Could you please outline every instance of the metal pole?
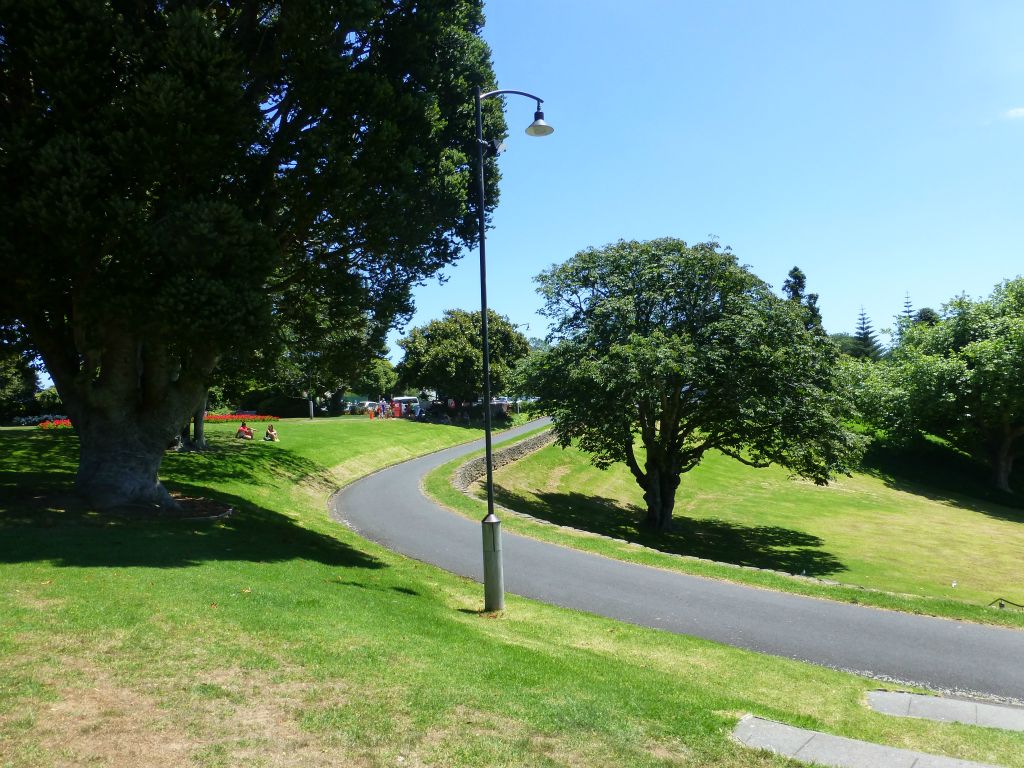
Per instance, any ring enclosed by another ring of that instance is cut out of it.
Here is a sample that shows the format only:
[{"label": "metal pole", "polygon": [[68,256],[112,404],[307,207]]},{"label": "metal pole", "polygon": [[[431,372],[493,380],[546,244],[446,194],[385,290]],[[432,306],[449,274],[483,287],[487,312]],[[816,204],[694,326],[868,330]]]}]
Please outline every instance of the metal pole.
[{"label": "metal pole", "polygon": [[484,384],[483,403],[484,411],[487,514],[482,521],[485,600],[484,610],[489,612],[504,610],[504,592],[500,521],[494,513],[492,466],[492,449],[491,388],[489,358],[488,315],[486,280],[485,211],[485,186],[484,167],[485,159],[482,126],[481,91],[479,87],[475,90],[476,138],[478,159],[478,209],[481,298],[481,329],[483,348],[483,374]]}]

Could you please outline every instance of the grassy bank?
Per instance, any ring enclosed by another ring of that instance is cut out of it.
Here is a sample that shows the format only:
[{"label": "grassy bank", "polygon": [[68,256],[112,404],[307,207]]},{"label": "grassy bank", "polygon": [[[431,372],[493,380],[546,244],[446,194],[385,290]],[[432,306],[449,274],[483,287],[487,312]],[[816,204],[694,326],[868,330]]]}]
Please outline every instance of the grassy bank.
[{"label": "grassy bank", "polygon": [[325,501],[334,487],[374,468],[474,436],[459,428],[354,419],[281,422],[281,444],[237,443],[228,425],[210,428],[213,450],[205,454],[168,455],[163,476],[177,491],[214,496],[237,510],[226,520],[136,522],[100,516],[62,504],[76,465],[74,435],[14,429],[0,430],[0,761],[5,766],[564,766],[785,766],[792,762],[739,748],[726,735],[740,714],[748,711],[794,724],[905,747],[1012,766],[1024,766],[1024,736],[969,727],[886,718],[863,707],[864,692],[877,684],[853,676],[626,625],[510,597],[508,611],[500,617],[480,615],[481,587],[371,545],[327,518]]},{"label": "grassy bank", "polygon": [[[510,517],[504,522],[508,529],[553,542],[643,564],[820,597],[932,615],[1024,628],[1024,612],[990,609],[987,604],[1000,596],[1024,604],[1020,572],[1024,549],[1024,511],[953,491],[947,471],[937,488],[924,485],[921,471],[912,482],[879,469],[873,474],[858,474],[824,487],[793,479],[782,468],[754,469],[719,454],[709,454],[698,468],[685,475],[678,493],[675,529],[667,534],[653,534],[641,525],[644,513],[642,494],[628,470],[621,466],[597,471],[581,451],[551,446],[494,473],[496,499],[501,504],[537,519]],[[426,488],[437,500],[469,516],[480,516],[480,504],[451,489],[448,480],[457,462],[437,470],[427,479]]]}]

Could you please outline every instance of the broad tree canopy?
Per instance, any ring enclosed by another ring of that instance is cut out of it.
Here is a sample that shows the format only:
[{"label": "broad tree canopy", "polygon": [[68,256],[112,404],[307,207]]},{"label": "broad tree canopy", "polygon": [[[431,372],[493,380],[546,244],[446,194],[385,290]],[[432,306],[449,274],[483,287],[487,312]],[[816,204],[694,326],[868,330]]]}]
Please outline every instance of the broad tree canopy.
[{"label": "broad tree canopy", "polygon": [[962,295],[943,307],[943,313],[905,320],[890,364],[866,371],[866,392],[873,397],[868,408],[877,424],[897,434],[908,435],[924,432],[942,436],[989,465],[995,487],[1011,492],[1010,476],[1024,445],[1024,279],[1020,278],[998,285],[987,299],[973,300]]},{"label": "broad tree canopy", "polygon": [[[457,400],[471,401],[483,391],[481,313],[454,309],[445,311],[443,318],[429,322],[425,326],[414,328],[399,343],[405,354],[398,366],[399,380],[407,386],[432,388]],[[493,393],[500,393],[509,385],[515,365],[528,354],[530,349],[528,339],[506,318],[489,309],[488,316],[491,384]]]},{"label": "broad tree canopy", "polygon": [[537,277],[557,345],[532,359],[531,388],[549,407],[561,445],[575,441],[602,467],[625,461],[645,493],[649,525],[661,530],[669,526],[681,474],[697,466],[706,450],[717,449],[745,463],[760,466],[775,461],[820,484],[835,473],[848,471],[859,450],[859,440],[842,425],[849,401],[840,387],[836,369],[837,349],[808,317],[806,305],[776,297],[766,284],[737,263],[736,256],[712,242],[690,246],[680,240],[668,238],[645,242],[623,241],[597,249],[588,249]]},{"label": "broad tree canopy", "polygon": [[[281,2],[188,1],[0,0],[0,269],[8,280],[0,308],[0,323],[23,326],[57,386],[82,444],[78,487],[99,504],[167,501],[156,476],[163,448],[202,398],[206,381],[225,350],[254,347],[277,325],[289,322],[303,339],[317,328],[340,328],[356,344],[376,352],[388,327],[411,311],[409,287],[453,260],[476,237],[476,221],[468,203],[474,145],[473,88],[493,85],[488,49],[481,38],[481,0]],[[500,102],[485,104],[488,136],[505,133]],[[490,169],[488,200],[495,205],[497,169]]]}]

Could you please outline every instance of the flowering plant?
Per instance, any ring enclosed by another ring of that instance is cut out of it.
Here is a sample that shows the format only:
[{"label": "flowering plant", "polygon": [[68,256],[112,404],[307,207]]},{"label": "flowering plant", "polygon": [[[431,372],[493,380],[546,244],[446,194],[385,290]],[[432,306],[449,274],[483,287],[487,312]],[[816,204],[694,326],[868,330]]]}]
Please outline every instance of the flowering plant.
[{"label": "flowering plant", "polygon": [[204,421],[212,423],[235,422],[261,422],[278,421],[279,417],[270,415],[248,414],[205,414]]},{"label": "flowering plant", "polygon": [[70,420],[66,418],[62,419],[48,420],[43,421],[38,424],[39,429],[49,430],[72,429],[72,424]]}]

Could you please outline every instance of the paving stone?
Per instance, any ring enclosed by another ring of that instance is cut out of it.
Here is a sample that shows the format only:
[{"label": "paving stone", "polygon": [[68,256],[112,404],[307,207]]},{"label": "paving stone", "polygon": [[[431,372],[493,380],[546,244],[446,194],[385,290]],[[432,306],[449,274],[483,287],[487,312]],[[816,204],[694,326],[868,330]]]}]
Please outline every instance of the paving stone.
[{"label": "paving stone", "polygon": [[910,703],[908,716],[942,722],[957,722],[971,724],[977,723],[977,704],[973,702],[929,696],[907,694]]},{"label": "paving stone", "polygon": [[935,768],[999,768],[995,766],[895,748],[794,727],[747,714],[737,725],[732,736],[745,746],[767,750],[805,762],[811,762],[832,768]]},{"label": "paving stone", "polygon": [[767,749],[771,751],[786,755],[792,755],[807,743],[813,737],[814,732],[748,715],[739,722],[733,732],[733,736],[742,743],[753,748]]},{"label": "paving stone", "polygon": [[890,691],[870,691],[867,697],[869,706],[875,711],[887,715],[913,717],[945,722],[956,722],[1015,731],[1024,731],[1024,708],[1016,706]]},{"label": "paving stone", "polygon": [[869,691],[867,695],[868,704],[871,709],[879,713],[897,716],[908,716],[910,708],[910,700],[903,694],[898,692],[886,691]]},{"label": "paving stone", "polygon": [[919,755],[910,751],[892,748],[872,743],[818,733],[800,750],[790,756],[797,760],[842,768],[878,768],[882,766],[889,768],[912,768],[918,760]]},{"label": "paving stone", "polygon": [[980,703],[977,706],[977,724],[981,726],[995,728],[1018,731],[1024,731],[1024,708],[1008,706],[1002,706]]}]

